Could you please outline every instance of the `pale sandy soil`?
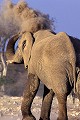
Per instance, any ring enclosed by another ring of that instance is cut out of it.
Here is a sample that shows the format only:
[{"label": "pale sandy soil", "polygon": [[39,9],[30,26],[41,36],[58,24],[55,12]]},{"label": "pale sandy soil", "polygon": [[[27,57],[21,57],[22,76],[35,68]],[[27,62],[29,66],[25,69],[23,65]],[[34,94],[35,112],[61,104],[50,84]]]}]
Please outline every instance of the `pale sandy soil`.
[{"label": "pale sandy soil", "polygon": [[[21,105],[22,97],[14,97],[6,95],[5,95],[1,97],[0,98],[0,120],[22,120],[21,109]],[[68,109],[68,114],[69,120],[80,120],[80,108],[79,101],[76,97],[75,104],[73,104],[73,100],[71,95],[69,96],[68,97],[67,103]],[[36,118],[36,120],[39,120],[41,108],[42,101],[43,85],[41,84],[38,92],[33,102],[32,107],[32,112],[33,114]],[[56,97],[54,97],[52,105],[51,116],[51,120],[56,120],[58,115],[58,105]]]},{"label": "pale sandy soil", "polygon": [[[21,120],[22,117],[20,107],[21,109],[21,103],[22,97],[17,97],[3,96],[4,97],[0,97],[0,120]],[[76,99],[76,103],[74,105],[72,102],[72,98],[70,95],[68,98],[68,112],[69,120],[80,120],[80,110],[79,103],[78,99]],[[36,118],[36,120],[38,120],[40,115],[40,110],[42,109],[40,109],[42,101],[42,98],[38,96],[37,95],[33,102],[32,109],[32,111],[34,115]],[[57,118],[58,112],[58,108],[56,96],[53,101],[51,115],[51,120],[56,120]]]}]

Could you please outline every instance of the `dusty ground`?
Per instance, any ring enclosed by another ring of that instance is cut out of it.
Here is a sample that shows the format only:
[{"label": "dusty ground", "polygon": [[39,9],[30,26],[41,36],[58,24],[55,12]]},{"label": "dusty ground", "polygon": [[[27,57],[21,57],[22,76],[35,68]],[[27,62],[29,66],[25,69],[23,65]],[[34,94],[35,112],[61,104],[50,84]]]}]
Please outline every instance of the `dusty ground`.
[{"label": "dusty ground", "polygon": [[[2,97],[0,97],[0,120],[21,120],[22,117],[20,107],[21,109],[21,103],[22,97],[14,97],[5,95]],[[80,100],[76,99],[76,103],[74,105],[72,99],[72,98],[70,95],[68,98],[68,104],[67,102],[68,108],[68,112],[69,120],[80,120],[80,110],[79,101]],[[32,111],[34,115],[36,118],[36,120],[38,120],[40,115],[40,109],[41,111],[40,107],[41,109],[42,98],[41,96],[42,88],[41,88],[38,93],[36,97],[33,102],[32,109]],[[57,119],[58,111],[58,106],[56,96],[53,101],[51,115],[51,120],[55,120]]]}]

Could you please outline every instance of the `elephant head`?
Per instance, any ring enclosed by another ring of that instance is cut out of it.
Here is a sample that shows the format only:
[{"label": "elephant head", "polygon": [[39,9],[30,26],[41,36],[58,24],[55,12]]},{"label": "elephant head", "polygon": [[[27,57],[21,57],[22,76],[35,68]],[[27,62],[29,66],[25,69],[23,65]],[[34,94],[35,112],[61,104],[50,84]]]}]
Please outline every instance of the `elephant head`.
[{"label": "elephant head", "polygon": [[22,55],[25,67],[26,68],[28,64],[31,54],[32,44],[33,46],[33,40],[34,40],[31,33],[29,32],[25,32],[22,36],[22,37],[19,42],[18,45],[19,48],[17,48],[21,50],[20,51]]},{"label": "elephant head", "polygon": [[[7,63],[22,63],[24,61],[25,68],[28,64],[28,63],[30,56],[31,51],[33,42],[33,38],[31,33],[27,32],[26,32],[22,34],[17,34],[15,35],[9,40],[6,51]],[[20,37],[20,39],[18,43],[18,47],[15,53],[14,47],[15,43]],[[27,53],[27,57],[25,57],[26,55]]]}]

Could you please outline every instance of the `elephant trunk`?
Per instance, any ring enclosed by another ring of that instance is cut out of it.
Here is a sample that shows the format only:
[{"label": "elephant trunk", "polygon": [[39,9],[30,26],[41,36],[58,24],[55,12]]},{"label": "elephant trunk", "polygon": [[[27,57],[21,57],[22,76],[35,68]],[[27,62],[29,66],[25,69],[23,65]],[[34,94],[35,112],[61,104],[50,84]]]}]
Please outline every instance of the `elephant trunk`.
[{"label": "elephant trunk", "polygon": [[16,41],[17,41],[20,36],[19,32],[18,34],[14,35],[9,41],[6,49],[6,54],[7,62],[10,63],[15,62],[19,62],[22,58],[21,54],[19,53],[19,49],[16,53],[18,54],[15,54],[14,46]]}]

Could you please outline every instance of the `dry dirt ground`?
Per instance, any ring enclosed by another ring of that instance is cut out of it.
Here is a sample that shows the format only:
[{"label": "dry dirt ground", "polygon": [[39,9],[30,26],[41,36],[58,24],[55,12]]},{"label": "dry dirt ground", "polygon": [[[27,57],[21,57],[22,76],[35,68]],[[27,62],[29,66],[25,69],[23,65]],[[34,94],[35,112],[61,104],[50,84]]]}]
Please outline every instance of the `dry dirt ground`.
[{"label": "dry dirt ground", "polygon": [[[22,97],[14,97],[5,95],[2,97],[0,97],[0,120],[21,120],[22,117],[21,112],[21,103]],[[68,96],[68,100],[67,104],[68,108],[68,112],[69,120],[80,120],[80,110],[79,101],[77,98],[74,105],[73,103],[72,96],[70,96],[72,95]],[[39,120],[40,113],[41,109],[40,110],[42,102],[42,97],[43,85],[41,85],[39,91],[34,100],[32,106],[32,112],[36,118],[36,120]],[[51,120],[56,120],[58,115],[58,105],[56,97],[54,97],[52,106],[51,115]]]}]

